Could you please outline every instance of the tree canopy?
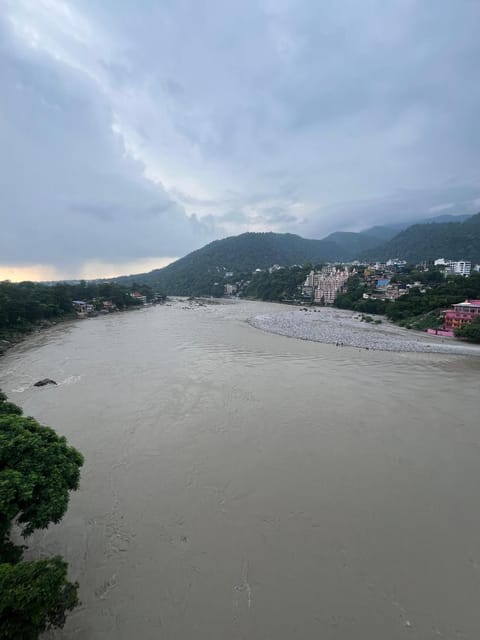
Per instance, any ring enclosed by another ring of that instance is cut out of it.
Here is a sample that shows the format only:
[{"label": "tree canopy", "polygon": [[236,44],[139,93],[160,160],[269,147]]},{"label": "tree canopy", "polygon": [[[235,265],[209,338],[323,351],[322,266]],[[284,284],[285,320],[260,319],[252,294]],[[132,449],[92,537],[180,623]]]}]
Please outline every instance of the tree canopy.
[{"label": "tree canopy", "polygon": [[67,581],[67,563],[58,557],[37,561],[22,562],[24,546],[15,545],[10,536],[14,525],[19,526],[25,539],[36,529],[41,529],[60,521],[67,509],[70,491],[78,489],[83,456],[51,428],[41,425],[33,418],[23,416],[21,409],[8,401],[4,393],[0,392],[0,640],[33,640],[50,626],[63,626],[66,612],[76,606],[78,584]]},{"label": "tree canopy", "polygon": [[9,534],[14,518],[21,526],[24,537],[30,535],[35,529],[46,528],[51,523],[59,522],[68,508],[69,492],[78,488],[81,467],[83,459],[80,453],[67,445],[65,438],[57,435],[52,429],[40,425],[36,420],[13,413],[0,414],[0,534],[3,538]]},{"label": "tree canopy", "polygon": [[470,323],[463,326],[455,331],[455,336],[464,339],[469,342],[480,343],[480,316]]},{"label": "tree canopy", "polygon": [[58,556],[47,560],[21,562],[17,564],[0,563],[0,640],[36,640],[40,634],[52,627],[63,627],[66,619],[66,612],[72,610],[78,603],[77,590],[78,584],[67,581],[67,563]]}]

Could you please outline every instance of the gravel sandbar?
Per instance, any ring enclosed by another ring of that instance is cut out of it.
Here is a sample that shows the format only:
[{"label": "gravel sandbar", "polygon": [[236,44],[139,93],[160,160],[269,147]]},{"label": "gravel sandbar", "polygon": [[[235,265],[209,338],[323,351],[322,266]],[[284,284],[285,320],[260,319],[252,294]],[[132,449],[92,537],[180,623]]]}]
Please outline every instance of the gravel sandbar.
[{"label": "gravel sandbar", "polygon": [[[251,325],[261,330],[290,337],[319,342],[366,349],[390,351],[444,353],[480,356],[480,346],[467,344],[452,338],[435,337],[401,328],[381,318],[382,324],[369,323],[360,320],[360,315],[349,311],[330,308],[296,308],[295,310],[257,315],[247,320]],[[375,319],[381,319],[377,316],[371,316]]]}]

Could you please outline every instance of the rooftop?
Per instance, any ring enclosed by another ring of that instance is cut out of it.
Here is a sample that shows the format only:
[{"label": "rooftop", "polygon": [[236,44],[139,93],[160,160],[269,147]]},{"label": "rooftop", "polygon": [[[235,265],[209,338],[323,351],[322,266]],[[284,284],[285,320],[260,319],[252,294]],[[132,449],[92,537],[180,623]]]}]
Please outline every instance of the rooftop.
[{"label": "rooftop", "polygon": [[475,307],[480,307],[480,300],[476,299],[477,300],[467,300],[461,303],[458,303],[452,306],[456,307],[460,307],[459,306],[468,308]]}]

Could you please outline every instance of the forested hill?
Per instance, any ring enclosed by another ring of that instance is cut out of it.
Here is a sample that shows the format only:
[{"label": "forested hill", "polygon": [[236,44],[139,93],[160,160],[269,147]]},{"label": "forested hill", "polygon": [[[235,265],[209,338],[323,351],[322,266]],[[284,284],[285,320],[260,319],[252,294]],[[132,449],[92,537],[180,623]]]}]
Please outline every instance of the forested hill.
[{"label": "forested hill", "polygon": [[222,293],[226,273],[232,272],[236,275],[250,273],[256,269],[264,269],[276,264],[283,266],[308,263],[318,263],[347,259],[346,251],[336,243],[328,240],[305,239],[297,235],[272,233],[244,233],[244,234],[215,241],[198,250],[193,252],[162,269],[155,270],[149,273],[116,278],[116,282],[124,284],[134,282],[144,282],[171,295],[195,295],[219,293],[215,288],[221,286]]},{"label": "forested hill", "polygon": [[463,222],[437,223],[432,222],[412,226],[387,241],[382,236],[382,226],[360,233],[342,232],[334,233],[321,240],[306,239],[294,234],[262,233],[247,233],[215,241],[193,252],[164,268],[141,274],[116,278],[116,282],[130,286],[134,283],[143,283],[170,295],[222,295],[224,286],[230,276],[225,274],[233,273],[233,281],[243,278],[247,280],[255,269],[266,269],[276,264],[286,266],[348,261],[356,259],[385,259],[398,257],[414,263],[441,257],[453,259],[469,259],[480,262],[480,213]]},{"label": "forested hill", "polygon": [[372,249],[368,249],[360,254],[357,258],[367,260],[383,260],[396,257],[404,259],[412,263],[439,258],[458,260],[465,259],[474,262],[480,262],[480,212],[462,222],[457,222],[420,224],[414,225],[401,232],[392,239]]},{"label": "forested hill", "polygon": [[323,240],[333,242],[340,247],[343,259],[354,259],[362,252],[377,246],[386,240],[391,238],[396,232],[392,232],[387,238],[380,233],[378,236],[374,234],[372,228],[372,233],[362,232],[336,232],[332,233]]}]

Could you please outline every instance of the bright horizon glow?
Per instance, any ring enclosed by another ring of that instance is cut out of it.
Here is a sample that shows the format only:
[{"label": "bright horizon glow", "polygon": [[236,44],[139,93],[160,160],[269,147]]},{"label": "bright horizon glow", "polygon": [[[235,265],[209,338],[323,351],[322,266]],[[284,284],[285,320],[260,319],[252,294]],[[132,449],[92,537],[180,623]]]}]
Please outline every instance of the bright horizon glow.
[{"label": "bright horizon glow", "polygon": [[12,282],[32,281],[34,282],[72,280],[91,280],[101,278],[109,278],[146,272],[164,267],[178,259],[177,257],[164,256],[160,257],[152,257],[118,263],[95,261],[86,262],[77,269],[64,271],[53,266],[44,264],[9,266],[0,264],[0,281],[8,280]]}]

